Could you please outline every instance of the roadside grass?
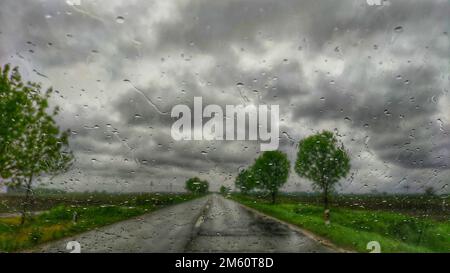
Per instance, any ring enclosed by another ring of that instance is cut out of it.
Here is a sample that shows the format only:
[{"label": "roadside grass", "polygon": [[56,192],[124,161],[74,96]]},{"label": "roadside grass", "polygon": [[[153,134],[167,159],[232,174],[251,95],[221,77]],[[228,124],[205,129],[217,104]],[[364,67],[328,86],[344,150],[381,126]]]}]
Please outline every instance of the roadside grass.
[{"label": "roadside grass", "polygon": [[[392,212],[397,212],[413,216],[427,217],[439,220],[448,220],[450,215],[450,195],[401,194],[381,194],[334,194],[330,196],[333,205],[342,208],[378,210]],[[323,201],[320,193],[281,193],[277,199],[280,203],[303,203],[321,206]]]},{"label": "roadside grass", "polygon": [[[0,218],[0,251],[8,252],[12,252],[31,248],[39,244],[74,235],[86,231],[144,214],[166,206],[179,203],[199,197],[201,195],[183,194],[141,194],[137,195],[126,195],[116,196],[116,204],[111,203],[100,205],[94,205],[90,204],[86,206],[81,204],[72,205],[68,205],[64,203],[56,206],[45,212],[31,218],[22,226],[20,224],[20,217],[16,217]],[[76,215],[76,223],[74,220],[74,215]]]},{"label": "roadside grass", "polygon": [[370,252],[366,247],[369,241],[379,241],[382,252],[450,252],[450,219],[439,221],[428,218],[406,215],[402,213],[364,209],[353,209],[337,207],[331,207],[331,225],[325,225],[323,219],[323,209],[320,205],[283,201],[274,205],[264,199],[251,196],[245,196],[238,194],[233,194],[231,198],[247,206],[279,219],[301,227],[327,239],[339,247],[360,252]]}]

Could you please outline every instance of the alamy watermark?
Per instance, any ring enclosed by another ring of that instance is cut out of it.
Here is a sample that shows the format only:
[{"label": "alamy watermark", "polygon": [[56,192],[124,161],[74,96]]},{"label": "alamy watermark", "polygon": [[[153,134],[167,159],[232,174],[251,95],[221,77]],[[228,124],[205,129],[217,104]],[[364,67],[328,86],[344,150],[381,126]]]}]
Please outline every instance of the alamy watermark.
[{"label": "alamy watermark", "polygon": [[[226,105],[224,110],[218,105],[208,105],[203,108],[202,97],[194,97],[193,115],[190,108],[186,105],[181,104],[173,107],[171,113],[171,117],[178,118],[173,124],[171,130],[171,136],[175,140],[261,140],[260,151],[277,150],[279,143],[279,105],[246,105]],[[203,118],[209,119],[204,123]]]},{"label": "alamy watermark", "polygon": [[81,253],[81,244],[77,241],[69,241],[66,245],[66,250],[70,250],[70,253]]},{"label": "alamy watermark", "polygon": [[371,251],[368,253],[381,253],[381,246],[379,242],[377,241],[371,241],[367,243],[366,249]]}]

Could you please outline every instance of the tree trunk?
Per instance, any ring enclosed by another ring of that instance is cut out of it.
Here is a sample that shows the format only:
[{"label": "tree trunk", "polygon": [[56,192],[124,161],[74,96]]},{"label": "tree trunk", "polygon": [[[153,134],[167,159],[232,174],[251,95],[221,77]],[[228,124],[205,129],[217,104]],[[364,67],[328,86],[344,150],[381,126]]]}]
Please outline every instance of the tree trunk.
[{"label": "tree trunk", "polygon": [[271,193],[272,200],[272,204],[275,204],[276,198],[276,193],[277,192],[273,191]]},{"label": "tree trunk", "polygon": [[22,205],[21,218],[21,223],[19,224],[23,225],[25,223],[26,215],[27,210],[30,198],[31,192],[31,186],[33,175],[30,175],[28,180],[26,184],[26,190],[25,197],[24,201]]},{"label": "tree trunk", "polygon": [[330,223],[330,213],[329,206],[328,191],[328,187],[325,187],[324,192],[323,200],[324,204],[324,220],[326,225],[329,225]]}]

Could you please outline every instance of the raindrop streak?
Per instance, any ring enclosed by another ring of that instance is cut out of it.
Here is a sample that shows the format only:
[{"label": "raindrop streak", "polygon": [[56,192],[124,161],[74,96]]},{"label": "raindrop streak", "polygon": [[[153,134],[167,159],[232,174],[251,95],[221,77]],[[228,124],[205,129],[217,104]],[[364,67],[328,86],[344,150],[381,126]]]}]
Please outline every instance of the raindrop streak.
[{"label": "raindrop streak", "polygon": [[41,73],[35,69],[33,69],[33,73],[34,72],[39,76],[46,78],[48,78],[48,76],[45,76],[47,75]]},{"label": "raindrop streak", "polygon": [[94,129],[98,129],[99,127],[99,125],[97,125],[91,126],[91,127],[86,125],[85,127],[84,125],[84,129],[90,130]]},{"label": "raindrop streak", "polygon": [[120,16],[116,17],[116,22],[120,24],[124,23],[125,21],[124,17]]},{"label": "raindrop streak", "polygon": [[394,31],[399,33],[402,32],[403,32],[403,27],[402,26],[398,26],[394,28]]},{"label": "raindrop streak", "polygon": [[125,78],[124,82],[128,82],[134,89],[135,90],[141,94],[147,101],[159,114],[164,115],[168,115],[168,113],[166,112],[161,111],[151,99],[141,90],[134,85],[130,80],[126,79]]},{"label": "raindrop streak", "polygon": [[283,135],[289,140],[292,142],[293,145],[296,141],[286,132],[284,131],[283,130],[282,135]]},{"label": "raindrop streak", "polygon": [[443,126],[443,121],[439,118],[438,120],[437,118],[437,123],[438,121],[440,131],[444,132],[442,131],[444,131]]},{"label": "raindrop streak", "polygon": [[242,88],[244,85],[243,83],[239,82],[235,85],[238,87],[238,90],[241,97],[244,101],[244,105],[245,104],[250,101],[247,96],[243,94],[242,89]]}]

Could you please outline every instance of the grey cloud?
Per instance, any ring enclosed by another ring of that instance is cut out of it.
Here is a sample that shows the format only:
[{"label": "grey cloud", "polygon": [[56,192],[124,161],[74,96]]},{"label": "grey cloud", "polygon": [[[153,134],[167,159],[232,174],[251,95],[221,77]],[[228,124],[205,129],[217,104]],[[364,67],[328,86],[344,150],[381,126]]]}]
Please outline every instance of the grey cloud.
[{"label": "grey cloud", "polygon": [[[203,104],[279,104],[281,117],[280,149],[288,153],[290,160],[294,163],[298,139],[323,129],[337,130],[355,160],[352,178],[342,181],[341,191],[405,191],[403,184],[411,184],[414,190],[421,191],[424,185],[421,181],[431,181],[443,192],[447,192],[446,179],[450,166],[447,109],[450,103],[448,91],[448,43],[446,1],[391,1],[391,6],[371,7],[362,1],[179,1],[164,3],[157,1],[108,1],[107,7],[87,0],[77,10],[60,1],[5,0],[0,5],[0,61],[21,65],[29,73],[35,69],[47,77],[27,74],[32,80],[38,79],[60,91],[64,99],[55,99],[52,103],[61,104],[63,110],[57,120],[61,128],[74,130],[70,143],[77,157],[76,170],[65,176],[63,186],[74,184],[78,190],[88,187],[116,190],[168,190],[169,184],[182,191],[183,179],[193,175],[199,175],[212,181],[213,189],[224,183],[231,184],[239,168],[246,168],[258,154],[259,142],[211,142],[205,141],[177,142],[171,139],[170,127],[174,119],[157,111],[169,113],[174,104],[185,104],[192,108],[193,96],[203,96]],[[308,182],[292,174],[285,190],[310,190]],[[121,25],[114,19],[120,15],[126,19]]]}]

